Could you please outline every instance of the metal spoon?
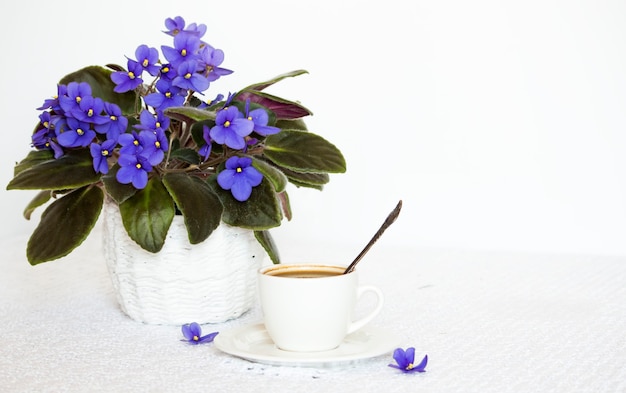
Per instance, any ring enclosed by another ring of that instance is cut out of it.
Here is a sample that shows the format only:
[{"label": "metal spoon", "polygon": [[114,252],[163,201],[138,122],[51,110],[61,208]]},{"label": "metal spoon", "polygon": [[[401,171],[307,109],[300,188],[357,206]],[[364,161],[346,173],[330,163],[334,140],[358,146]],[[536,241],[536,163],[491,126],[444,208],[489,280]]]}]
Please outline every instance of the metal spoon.
[{"label": "metal spoon", "polygon": [[402,201],[401,199],[393,210],[387,217],[381,226],[372,238],[360,253],[350,265],[346,269],[343,274],[349,273],[353,271],[356,265],[369,250],[377,240],[381,237],[383,233],[397,218],[399,216],[402,205]]}]

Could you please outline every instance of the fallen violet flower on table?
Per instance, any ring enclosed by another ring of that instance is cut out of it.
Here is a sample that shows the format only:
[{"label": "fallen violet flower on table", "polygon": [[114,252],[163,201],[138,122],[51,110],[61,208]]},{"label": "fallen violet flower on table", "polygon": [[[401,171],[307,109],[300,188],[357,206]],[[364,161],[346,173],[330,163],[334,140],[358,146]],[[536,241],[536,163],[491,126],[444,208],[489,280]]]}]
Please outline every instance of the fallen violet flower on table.
[{"label": "fallen violet flower on table", "polygon": [[415,356],[415,347],[409,347],[406,351],[401,348],[397,348],[394,352],[393,357],[397,364],[390,364],[387,366],[399,369],[404,373],[415,372],[426,372],[425,368],[427,364],[428,360],[428,355],[425,356],[420,363],[416,365],[414,364]]},{"label": "fallen violet flower on table", "polygon": [[206,342],[212,342],[218,332],[214,332],[204,336],[202,336],[202,330],[199,324],[195,322],[190,323],[182,325],[182,333],[185,339],[180,341],[186,341],[190,343],[195,345]]}]

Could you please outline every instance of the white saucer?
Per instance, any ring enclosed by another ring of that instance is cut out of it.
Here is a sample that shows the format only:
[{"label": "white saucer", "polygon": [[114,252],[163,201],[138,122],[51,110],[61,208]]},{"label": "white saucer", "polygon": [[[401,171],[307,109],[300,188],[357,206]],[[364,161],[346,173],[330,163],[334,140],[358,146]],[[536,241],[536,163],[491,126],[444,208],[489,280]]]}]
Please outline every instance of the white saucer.
[{"label": "white saucer", "polygon": [[330,351],[314,352],[294,352],[281,350],[276,347],[266,331],[263,323],[241,327],[219,333],[214,340],[215,346],[223,352],[248,360],[255,362],[273,365],[309,367],[333,367],[349,365],[353,363],[392,352],[399,344],[399,338],[383,330],[371,327],[365,327],[354,333],[348,335],[339,347]]}]

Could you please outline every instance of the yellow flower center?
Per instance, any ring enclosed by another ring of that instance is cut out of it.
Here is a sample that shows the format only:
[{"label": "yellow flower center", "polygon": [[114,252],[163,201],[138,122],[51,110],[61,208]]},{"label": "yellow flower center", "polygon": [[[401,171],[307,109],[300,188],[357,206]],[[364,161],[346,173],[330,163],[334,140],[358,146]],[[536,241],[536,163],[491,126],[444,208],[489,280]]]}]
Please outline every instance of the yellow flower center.
[{"label": "yellow flower center", "polygon": [[187,50],[186,49],[182,49],[181,51],[181,55],[184,56],[188,55],[187,54]]},{"label": "yellow flower center", "polygon": [[149,63],[148,59],[144,59],[142,63],[143,67],[147,67],[149,64]]},{"label": "yellow flower center", "polygon": [[157,121],[155,124],[156,127],[159,128],[161,127],[161,123]]},{"label": "yellow flower center", "polygon": [[161,145],[159,141],[157,141],[156,140],[155,145],[156,148],[160,148]]},{"label": "yellow flower center", "polygon": [[45,121],[43,124],[45,128],[49,128],[49,122]]},{"label": "yellow flower center", "polygon": [[130,72],[129,70],[128,75],[130,79],[135,79],[135,74],[131,71]]},{"label": "yellow flower center", "polygon": [[75,99],[76,103],[80,103],[82,99],[80,96],[77,96]]},{"label": "yellow flower center", "polygon": [[137,163],[136,166],[137,169],[141,169],[142,167],[143,166],[139,163]]},{"label": "yellow flower center", "polygon": [[109,151],[107,150],[102,150],[101,154],[103,155],[101,156],[107,156],[109,155]]},{"label": "yellow flower center", "polygon": [[190,79],[192,75],[192,74],[188,72],[188,74],[187,72],[184,76],[185,79]]},{"label": "yellow flower center", "polygon": [[229,127],[231,123],[229,122],[231,121],[225,121],[224,126],[225,127]]},{"label": "yellow flower center", "polygon": [[111,115],[110,118],[112,121],[116,121],[117,120],[117,116],[113,115]]},{"label": "yellow flower center", "polygon": [[244,170],[240,167],[237,167],[236,172],[238,173],[240,173]]},{"label": "yellow flower center", "polygon": [[406,370],[410,370],[414,368],[414,367],[413,363],[409,363],[406,368]]},{"label": "yellow flower center", "polygon": [[253,120],[251,116],[248,116],[247,120],[248,119],[249,120]]},{"label": "yellow flower center", "polygon": [[84,131],[82,129],[78,128],[76,131],[79,136],[80,136],[84,135]]},{"label": "yellow flower center", "polygon": [[199,341],[199,337],[196,335],[194,335],[193,338],[194,341]]},{"label": "yellow flower center", "polygon": [[94,113],[93,110],[94,109],[89,109],[87,113],[88,116],[91,117],[92,117]]},{"label": "yellow flower center", "polygon": [[162,73],[168,73],[169,71],[169,67],[163,67],[162,69]]},{"label": "yellow flower center", "polygon": [[167,98],[171,98],[172,95],[171,92],[166,92],[165,95]]},{"label": "yellow flower center", "polygon": [[134,140],[133,143],[135,146],[139,146],[139,141],[138,140]]}]

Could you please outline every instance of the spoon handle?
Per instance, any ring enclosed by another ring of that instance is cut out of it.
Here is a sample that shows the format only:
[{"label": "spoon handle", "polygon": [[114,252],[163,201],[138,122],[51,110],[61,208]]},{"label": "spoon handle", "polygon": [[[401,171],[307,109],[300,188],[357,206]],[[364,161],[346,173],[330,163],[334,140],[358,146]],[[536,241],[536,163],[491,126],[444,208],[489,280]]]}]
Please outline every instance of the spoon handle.
[{"label": "spoon handle", "polygon": [[381,237],[383,233],[390,225],[394,223],[398,216],[399,216],[402,205],[402,201],[401,199],[393,210],[387,217],[381,226],[372,238],[360,253],[350,265],[346,269],[343,274],[349,273],[353,271],[356,265],[369,250],[377,240]]}]

